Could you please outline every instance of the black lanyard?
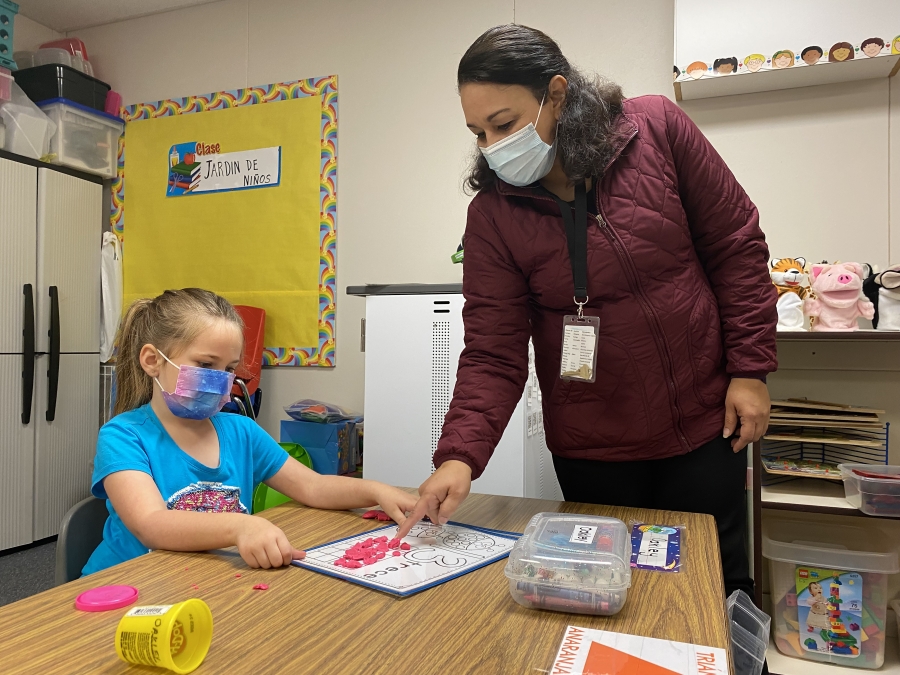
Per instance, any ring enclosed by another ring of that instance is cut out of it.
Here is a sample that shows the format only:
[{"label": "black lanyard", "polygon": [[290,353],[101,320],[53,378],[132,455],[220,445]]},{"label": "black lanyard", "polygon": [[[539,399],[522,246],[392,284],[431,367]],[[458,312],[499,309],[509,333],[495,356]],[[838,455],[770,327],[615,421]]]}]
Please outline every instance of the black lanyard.
[{"label": "black lanyard", "polygon": [[550,193],[558,203],[565,226],[568,248],[573,275],[574,289],[574,300],[578,308],[579,317],[582,313],[582,306],[588,302],[587,283],[587,199],[585,183],[581,182],[575,186],[574,221],[570,205],[554,194]]}]

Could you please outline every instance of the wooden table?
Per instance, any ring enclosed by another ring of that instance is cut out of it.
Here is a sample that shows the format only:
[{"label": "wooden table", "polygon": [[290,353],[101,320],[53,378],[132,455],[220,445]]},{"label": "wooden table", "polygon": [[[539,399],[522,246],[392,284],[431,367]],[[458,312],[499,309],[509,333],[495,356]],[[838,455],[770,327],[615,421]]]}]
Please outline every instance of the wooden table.
[{"label": "wooden table", "polygon": [[[102,613],[85,613],[74,610],[73,601],[78,593],[101,584],[130,584],[140,589],[139,605],[170,604],[195,596],[208,603],[214,618],[213,644],[198,673],[253,675],[277,673],[428,675],[547,673],[568,623],[728,649],[728,636],[717,534],[712,516],[472,494],[453,518],[474,525],[521,532],[533,514],[544,511],[596,514],[660,523],[685,524],[683,570],[678,574],[635,571],[623,611],[613,617],[591,617],[525,609],[512,601],[501,561],[404,600],[303,569],[254,570],[247,568],[234,549],[207,553],[154,552],[105,571],[0,608],[0,671],[7,674],[99,673],[163,673],[158,669],[133,667],[119,661],[114,648],[115,627],[126,609]],[[309,547],[378,527],[376,522],[361,519],[358,513],[317,511],[290,503],[262,513],[285,531],[295,547]],[[258,582],[270,585],[267,591],[251,590]]]}]

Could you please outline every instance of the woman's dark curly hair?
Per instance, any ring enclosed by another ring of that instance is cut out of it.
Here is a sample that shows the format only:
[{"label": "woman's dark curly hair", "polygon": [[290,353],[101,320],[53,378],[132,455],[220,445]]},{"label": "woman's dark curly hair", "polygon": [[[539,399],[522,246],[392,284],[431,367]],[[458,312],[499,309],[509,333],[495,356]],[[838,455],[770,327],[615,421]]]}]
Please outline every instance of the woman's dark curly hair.
[{"label": "woman's dark curly hair", "polygon": [[[612,156],[617,139],[618,120],[621,114],[624,96],[620,86],[597,75],[586,76],[568,62],[555,41],[541,31],[521,25],[508,24],[491,28],[480,36],[463,55],[458,68],[458,87],[470,83],[485,83],[526,86],[539,101],[547,93],[549,82],[556,75],[562,75],[569,82],[558,128],[557,152],[566,175],[574,182],[601,176]],[[477,148],[465,184],[468,191],[477,192],[493,185],[498,178]]]}]

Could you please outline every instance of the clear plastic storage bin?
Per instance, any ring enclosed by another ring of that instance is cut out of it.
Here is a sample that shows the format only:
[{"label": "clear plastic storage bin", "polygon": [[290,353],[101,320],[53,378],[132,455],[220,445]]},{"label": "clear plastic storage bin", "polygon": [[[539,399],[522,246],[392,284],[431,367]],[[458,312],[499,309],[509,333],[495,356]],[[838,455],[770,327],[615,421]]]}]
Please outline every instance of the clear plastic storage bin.
[{"label": "clear plastic storage bin", "polygon": [[608,517],[554,513],[541,513],[534,516],[511,552],[505,570],[511,595],[517,602],[525,607],[591,615],[614,615],[624,606],[631,578],[630,557],[631,546],[626,525],[620,520]]},{"label": "clear plastic storage bin", "polygon": [[860,464],[840,464],[846,498],[849,503],[863,512],[873,516],[900,517],[900,466]]},{"label": "clear plastic storage bin", "polygon": [[40,108],[56,123],[58,130],[51,142],[50,153],[56,156],[53,162],[108,178],[116,177],[118,140],[124,129],[124,122],[120,119],[64,99],[55,99],[40,103]]},{"label": "clear plastic storage bin", "polygon": [[886,633],[888,575],[900,572],[895,542],[875,528],[789,520],[774,520],[763,524],[762,554],[770,561],[770,583],[776,646],[784,655],[856,668],[877,669],[883,665]]}]

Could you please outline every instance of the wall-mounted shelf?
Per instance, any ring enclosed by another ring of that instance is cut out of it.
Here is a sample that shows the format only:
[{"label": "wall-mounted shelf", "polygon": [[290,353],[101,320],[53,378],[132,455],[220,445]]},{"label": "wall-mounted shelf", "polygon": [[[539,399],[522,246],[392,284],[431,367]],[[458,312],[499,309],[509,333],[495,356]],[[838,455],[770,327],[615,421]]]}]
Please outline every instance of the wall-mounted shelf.
[{"label": "wall-mounted shelf", "polygon": [[790,342],[865,342],[869,341],[888,342],[900,342],[900,331],[881,331],[869,329],[850,332],[839,332],[781,331],[777,333],[777,341]]},{"label": "wall-mounted shelf", "polygon": [[900,69],[900,53],[872,58],[859,58],[839,63],[822,63],[811,66],[797,66],[779,70],[768,70],[755,73],[745,73],[674,82],[675,97],[677,101],[701,99],[797,88],[861,80],[893,77]]}]

